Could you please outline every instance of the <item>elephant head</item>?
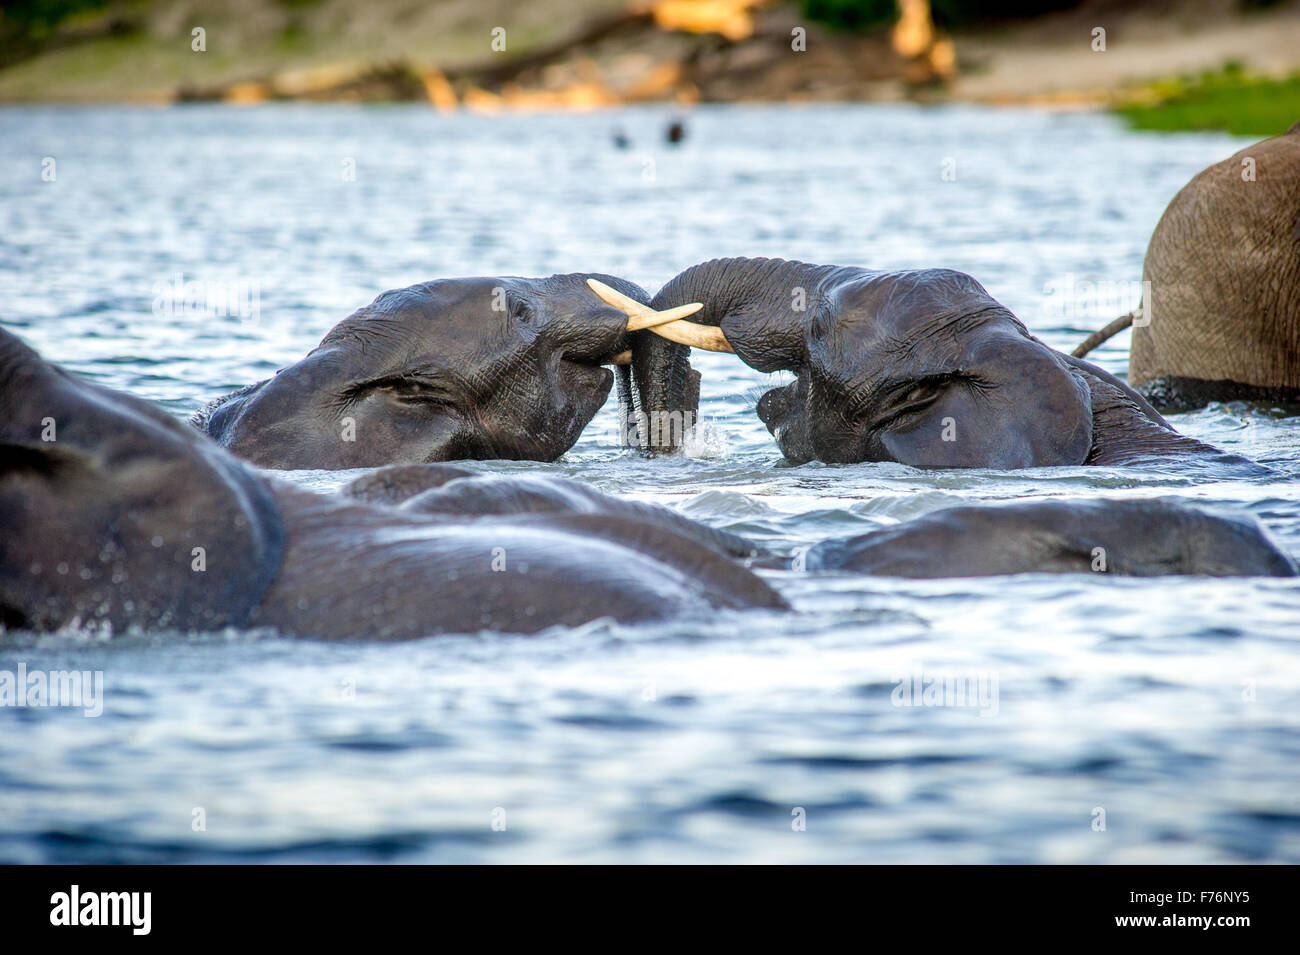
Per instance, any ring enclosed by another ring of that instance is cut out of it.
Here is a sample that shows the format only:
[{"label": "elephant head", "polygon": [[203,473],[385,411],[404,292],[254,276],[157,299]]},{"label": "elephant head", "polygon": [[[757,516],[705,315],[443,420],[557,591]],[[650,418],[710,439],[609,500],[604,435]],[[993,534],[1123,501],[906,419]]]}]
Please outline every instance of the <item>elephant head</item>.
[{"label": "elephant head", "polygon": [[145,402],[74,378],[43,359],[10,333],[0,330],[0,541],[0,625],[45,630],[105,623],[119,630],[133,624],[184,629],[209,629],[245,625],[278,571],[285,543],[278,506],[267,484],[193,430]]},{"label": "elephant head", "polygon": [[[636,334],[637,325],[590,294],[584,273],[541,278],[493,277],[445,279],[387,292],[334,327],[310,354],[269,379],[219,401],[196,417],[196,423],[229,450],[255,464],[275,468],[348,468],[461,459],[554,460],[570,448],[609,395],[614,375],[604,364],[621,364],[620,399],[626,404],[693,408],[696,400],[686,349],[653,336]],[[644,303],[645,291],[620,279],[601,277]]]},{"label": "elephant head", "polygon": [[1085,463],[1093,444],[1093,396],[1080,368],[1030,335],[1024,325],[969,275],[946,269],[883,271],[776,260],[739,258],[710,261],[679,274],[653,298],[653,309],[690,300],[705,305],[697,320],[719,327],[706,330],[692,322],[674,322],[655,329],[705,347],[726,347],[759,372],[793,371],[796,381],[765,393],[756,409],[789,461],[895,461],[915,466],[1016,468]]}]

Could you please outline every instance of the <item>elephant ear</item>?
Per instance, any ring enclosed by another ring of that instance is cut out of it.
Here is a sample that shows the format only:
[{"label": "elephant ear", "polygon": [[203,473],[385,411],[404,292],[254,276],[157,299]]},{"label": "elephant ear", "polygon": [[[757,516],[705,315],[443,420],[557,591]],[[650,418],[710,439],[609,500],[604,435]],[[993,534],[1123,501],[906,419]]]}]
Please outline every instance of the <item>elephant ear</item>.
[{"label": "elephant ear", "polygon": [[0,604],[6,624],[44,630],[105,622],[117,631],[133,626],[195,630],[245,625],[279,568],[285,541],[278,509],[269,483],[189,427],[140,400],[78,380],[45,361],[11,335],[0,330],[0,523],[6,530],[0,542]]}]

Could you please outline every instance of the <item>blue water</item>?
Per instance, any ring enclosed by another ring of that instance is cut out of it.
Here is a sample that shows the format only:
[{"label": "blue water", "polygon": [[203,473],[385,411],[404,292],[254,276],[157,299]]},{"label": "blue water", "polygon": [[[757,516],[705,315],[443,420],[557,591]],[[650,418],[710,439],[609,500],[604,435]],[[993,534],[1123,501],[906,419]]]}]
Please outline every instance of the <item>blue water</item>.
[{"label": "blue water", "polygon": [[[0,861],[427,861],[1300,862],[1300,585],[1291,581],[1039,576],[922,582],[785,572],[768,575],[796,611],[632,628],[603,623],[526,638],[482,632],[395,645],[326,645],[259,633],[0,636],[0,668],[103,670],[104,715],[54,708],[0,708]],[[100,382],[157,400],[177,416],[300,357],[338,320],[382,291],[442,276],[607,271],[655,288],[684,267],[720,255],[768,255],[880,267],[947,266],[971,272],[1050,344],[1066,349],[1131,303],[1062,301],[1050,291],[1068,281],[1127,283],[1140,278],[1143,249],[1165,203],[1199,169],[1236,151],[1243,141],[1216,134],[1129,133],[1108,116],[906,106],[738,107],[694,110],[681,148],[662,142],[667,111],[492,118],[437,115],[422,107],[278,107],[0,110],[0,320],[48,357]],[[619,452],[611,403],[559,464],[476,463],[482,472],[563,474],[792,549],[961,503],[1048,497],[1170,497],[1255,514],[1300,558],[1300,427],[1263,409],[1222,405],[1171,419],[1181,431],[1272,465],[1274,477],[1222,480],[1176,471],[1076,468],[1020,472],[923,472],[892,464],[785,467],[751,406],[780,376],[759,375],[728,356],[702,355],[704,424],[687,457],[647,461]],[[153,302],[179,272],[185,281],[246,282],[257,290],[257,315],[157,315]],[[997,679],[996,707],[895,706],[896,687],[919,667],[926,676]],[[1092,356],[1116,373],[1126,367],[1127,332]],[[298,472],[290,479],[328,491],[357,473]],[[610,143],[618,126],[634,141],[627,151]]]}]

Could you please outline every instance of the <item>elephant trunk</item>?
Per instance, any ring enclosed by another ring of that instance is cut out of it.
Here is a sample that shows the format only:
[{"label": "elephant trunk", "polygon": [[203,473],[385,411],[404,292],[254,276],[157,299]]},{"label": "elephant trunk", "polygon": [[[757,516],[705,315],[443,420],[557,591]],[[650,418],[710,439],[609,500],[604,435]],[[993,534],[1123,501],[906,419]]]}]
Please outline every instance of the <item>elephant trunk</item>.
[{"label": "elephant trunk", "polygon": [[771,258],[730,258],[713,260],[685,270],[664,286],[651,301],[656,311],[691,302],[702,302],[705,308],[690,321],[721,327],[739,358],[758,371],[798,370],[805,360],[805,327],[818,308],[826,282],[839,268]]},{"label": "elephant trunk", "polygon": [[[631,352],[631,362],[615,365],[620,445],[652,453],[670,453],[681,448],[686,433],[693,426],[698,413],[699,374],[690,367],[690,348],[667,340],[646,329],[628,333],[618,347]],[[595,274],[573,276],[581,282],[583,295],[594,294],[587,281],[592,279],[634,302],[644,305],[650,296],[639,286],[614,276]]]},{"label": "elephant trunk", "polygon": [[700,375],[690,367],[690,348],[665,340],[647,329],[629,334],[632,357],[631,364],[618,366],[616,371],[621,444],[651,453],[667,453],[681,448],[686,434],[694,425],[698,411]]}]

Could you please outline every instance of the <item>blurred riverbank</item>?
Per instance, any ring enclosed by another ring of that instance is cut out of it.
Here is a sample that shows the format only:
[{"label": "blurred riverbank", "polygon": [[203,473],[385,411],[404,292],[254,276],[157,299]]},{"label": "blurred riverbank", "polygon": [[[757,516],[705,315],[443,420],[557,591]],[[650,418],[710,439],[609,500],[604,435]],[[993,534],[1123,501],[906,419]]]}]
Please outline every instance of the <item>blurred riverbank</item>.
[{"label": "blurred riverbank", "polygon": [[[536,0],[521,4],[503,0],[233,0],[219,5],[171,0],[64,0],[54,3],[17,0],[0,18],[0,102],[98,102],[429,101],[436,109],[484,112],[588,109],[638,102],[960,101],[1073,109],[1119,108],[1148,128],[1222,128],[1248,135],[1280,132],[1300,117],[1300,0],[1165,0],[1154,4],[1095,0],[981,5],[879,0]],[[954,18],[951,9],[1049,9],[1055,12],[990,20],[983,14]],[[56,11],[16,40],[18,18],[37,9]],[[1213,108],[1202,105],[1207,72]]]}]

